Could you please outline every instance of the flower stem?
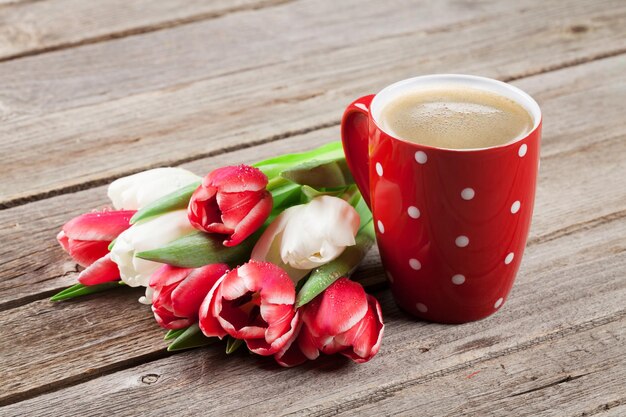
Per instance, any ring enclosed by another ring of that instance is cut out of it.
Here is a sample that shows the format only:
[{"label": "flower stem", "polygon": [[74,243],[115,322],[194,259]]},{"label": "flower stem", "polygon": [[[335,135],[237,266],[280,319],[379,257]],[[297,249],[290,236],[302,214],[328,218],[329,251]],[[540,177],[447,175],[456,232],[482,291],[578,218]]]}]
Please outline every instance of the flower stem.
[{"label": "flower stem", "polygon": [[286,185],[290,183],[290,181],[280,176],[276,176],[276,177],[269,179],[266,189],[271,192],[277,189],[282,186]]}]

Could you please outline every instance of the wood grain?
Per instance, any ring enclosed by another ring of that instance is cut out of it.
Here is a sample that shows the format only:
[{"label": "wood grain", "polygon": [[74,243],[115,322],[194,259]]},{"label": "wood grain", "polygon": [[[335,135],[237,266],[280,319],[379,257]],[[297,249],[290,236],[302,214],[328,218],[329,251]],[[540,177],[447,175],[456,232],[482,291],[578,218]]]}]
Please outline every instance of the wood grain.
[{"label": "wood grain", "polygon": [[[485,361],[509,360],[504,358],[542,345],[546,349],[564,339],[616,322],[623,323],[626,312],[623,303],[626,292],[626,222],[621,218],[529,247],[513,293],[500,312],[485,320],[457,326],[449,326],[413,321],[397,310],[387,290],[376,294],[382,304],[386,323],[386,334],[380,353],[370,364],[356,365],[332,357],[299,368],[281,370],[270,360],[240,353],[231,358],[224,357],[223,346],[215,346],[154,361],[33,398],[4,409],[7,413],[28,410],[29,415],[62,412],[69,416],[124,413],[130,402],[136,415],[175,413],[184,408],[187,414],[207,412],[217,415],[232,413],[333,415],[359,406],[384,402],[449,375],[468,375],[480,369]],[[106,321],[142,321],[147,314],[119,314],[112,310],[121,300],[101,298],[95,301],[50,307],[46,300],[8,311],[14,333],[25,337],[17,347],[6,340],[1,342],[3,357],[8,346],[24,352],[23,356],[13,354],[5,364],[11,371],[10,379],[3,379],[14,389],[9,393],[2,387],[4,404],[28,396],[28,390],[63,388],[65,378],[78,378],[87,369],[96,374],[113,363],[133,356],[133,350],[155,345],[150,331],[141,342],[133,336],[131,344],[121,340],[112,348],[107,339],[89,338],[92,348],[91,357],[71,356],[63,363],[43,359],[35,366],[31,352],[36,349],[43,358],[64,350],[64,343],[57,335],[54,344],[46,342],[69,316],[81,323],[85,316],[107,328]],[[35,311],[47,311],[46,328],[36,336],[24,322]],[[595,345],[588,345],[589,355],[616,355],[616,350],[605,351],[602,336]],[[499,389],[500,380],[484,380],[483,391],[486,395]],[[517,393],[538,386],[530,382],[514,385]],[[615,386],[611,387],[599,401],[615,395]],[[542,378],[552,378],[549,371]]]},{"label": "wood grain", "polygon": [[[0,184],[1,205],[9,206],[83,187],[101,184],[116,176],[161,164],[176,164],[231,149],[335,124],[345,104],[355,97],[416,73],[469,71],[507,80],[624,51],[626,40],[621,34],[626,6],[620,1],[606,1],[600,8],[597,2],[547,3],[538,8],[524,2],[493,15],[484,11],[490,8],[476,3],[455,3],[460,10],[448,22],[406,10],[412,3],[401,3],[402,16],[394,17],[394,7],[383,23],[378,12],[341,2],[349,11],[350,21],[330,19],[314,12],[319,6],[301,2],[224,17],[169,30],[78,48],[67,53],[49,54],[24,61],[27,67],[12,67],[20,61],[0,66],[9,73],[5,85],[9,87],[6,122],[0,126],[0,138],[19,137],[0,142],[0,151],[4,182]],[[185,48],[185,54],[197,56],[196,61],[186,59],[185,75],[180,75],[181,55],[163,50],[153,59],[138,60],[119,51],[155,50],[167,39],[178,47],[176,32],[194,27],[197,35],[187,33],[179,42],[190,46],[189,39],[205,34],[206,49],[213,45],[213,55],[199,54],[197,50]],[[224,58],[217,57],[217,42],[230,37],[240,42],[231,46],[242,54]],[[48,74],[57,82],[40,83],[43,68],[57,69],[62,64],[65,72]],[[71,102],[65,109],[54,110],[69,95]],[[15,91],[32,92],[26,97],[15,97]],[[299,16],[296,33],[290,30],[294,25],[293,16]],[[530,56],[518,53],[533,44]],[[221,27],[220,37],[206,37]],[[571,30],[576,25],[585,25],[586,31]],[[76,87],[77,92],[68,94],[68,84]],[[267,30],[282,37],[267,36]],[[199,72],[214,74],[204,78]]]},{"label": "wood grain", "polygon": [[113,0],[93,2],[87,2],[79,0],[45,0],[47,1],[29,2],[11,1],[1,2],[0,17],[0,62],[26,56],[144,33],[217,17],[234,12],[265,7],[282,3],[287,0],[227,0],[190,2],[181,0],[162,2],[154,2],[146,0]]},{"label": "wood grain", "polygon": [[[213,78],[226,78],[240,72],[252,71],[263,80],[268,79],[261,69],[269,66],[286,65],[291,60],[299,60],[315,53],[314,62],[318,63],[329,49],[360,49],[364,43],[386,36],[400,36],[410,31],[431,30],[446,30],[463,22],[495,17],[498,12],[510,7],[488,0],[486,8],[469,5],[464,1],[445,0],[432,5],[424,5],[411,0],[393,0],[392,7],[375,2],[365,7],[357,7],[360,3],[356,0],[351,0],[339,3],[324,0],[280,5],[267,10],[257,10],[223,16],[219,18],[162,31],[34,57],[0,64],[0,74],[6,82],[2,87],[5,109],[2,120],[53,113],[163,89],[176,89],[198,81]],[[219,99],[229,91],[223,87],[211,93],[213,99]],[[332,70],[318,65],[309,69],[313,74]],[[395,25],[379,21],[383,12]],[[334,19],[328,16],[328,7],[335,7]],[[28,95],[27,100],[14,94],[15,90]]]},{"label": "wood grain", "polygon": [[[85,4],[76,0],[0,0],[0,231],[0,415],[305,415],[577,415],[622,416],[626,414],[624,339],[626,332],[626,130],[622,111],[626,93],[626,3],[620,0],[519,1],[471,0],[358,2],[269,0],[194,2],[105,1]],[[62,223],[80,212],[106,203],[104,184],[113,178],[153,166],[175,164],[203,173],[227,163],[252,161],[278,153],[299,150],[337,139],[339,116],[348,101],[405,77],[434,72],[476,73],[510,81],[535,96],[544,111],[544,141],[533,228],[516,285],[501,311],[488,319],[455,327],[415,321],[398,310],[385,286],[378,256],[373,250],[357,274],[382,303],[387,329],[380,354],[365,366],[330,356],[296,369],[280,369],[271,360],[240,352],[228,357],[220,345],[170,356],[148,308],[136,302],[140,292],[125,289],[64,303],[50,303],[47,296],[76,280],[76,268],[53,240]]]},{"label": "wood grain", "polygon": [[[552,239],[556,235],[587,227],[590,222],[604,221],[608,217],[626,210],[626,196],[622,193],[610,193],[605,191],[606,178],[612,178],[613,187],[626,187],[626,167],[623,163],[626,129],[621,120],[620,105],[626,83],[626,62],[620,57],[615,57],[513,82],[538,97],[544,112],[545,127],[542,148],[543,161],[540,173],[535,213],[531,235],[531,244],[540,239]],[[77,267],[59,248],[54,237],[64,222],[89,209],[107,204],[105,187],[97,187],[0,211],[0,241],[7,242],[0,250],[0,255],[3,265],[0,269],[0,309],[4,309],[43,297],[75,282]],[[195,161],[182,166],[201,174],[219,166],[231,163],[250,162],[283,152],[291,152],[316,146],[339,138],[338,127],[332,127],[253,147]],[[370,276],[381,270],[374,253],[369,261],[366,276]],[[613,152],[606,152],[606,146],[612,146]],[[604,77],[595,77],[596,73],[602,73]]]},{"label": "wood grain", "polygon": [[623,382],[626,377],[626,358],[624,354],[624,343],[626,339],[626,317],[622,316],[613,322],[544,343],[500,357],[477,363],[468,368],[429,380],[427,384],[416,384],[397,392],[381,401],[372,403],[367,401],[343,414],[350,415],[415,415],[425,411],[430,416],[466,415],[489,416],[515,415],[543,416],[590,415],[626,404],[626,397]]}]

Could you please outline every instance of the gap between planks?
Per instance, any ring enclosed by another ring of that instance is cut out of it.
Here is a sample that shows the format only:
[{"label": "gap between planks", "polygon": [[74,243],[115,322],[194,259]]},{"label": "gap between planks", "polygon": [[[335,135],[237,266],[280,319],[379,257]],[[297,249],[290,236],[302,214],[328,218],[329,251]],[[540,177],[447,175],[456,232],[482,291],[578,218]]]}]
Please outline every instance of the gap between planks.
[{"label": "gap between planks", "polygon": [[[203,117],[198,117],[195,108],[199,111],[213,109],[213,106],[203,107],[198,109],[194,102],[193,96],[194,96],[192,85],[204,92],[208,87],[208,85],[219,84],[219,80],[215,80],[212,75],[207,78],[201,77],[206,77],[205,73],[196,71],[188,77],[191,80],[199,79],[199,76],[203,80],[210,80],[211,82],[186,83],[178,84],[170,89],[160,89],[163,82],[169,82],[164,78],[156,77],[152,82],[157,89],[156,92],[167,95],[166,102],[170,99],[178,98],[177,92],[181,85],[186,85],[184,92],[180,92],[182,99],[183,95],[189,101],[187,106],[182,107],[186,109],[182,113],[174,118],[174,124],[179,120],[191,121],[194,122],[198,120],[203,121],[200,123],[188,123],[184,126],[195,126],[192,128],[187,128],[181,131],[177,130],[181,134],[188,133],[197,134],[195,138],[192,137],[186,147],[180,148],[177,152],[172,152],[168,158],[167,153],[156,155],[152,152],[149,157],[144,158],[128,157],[130,158],[122,157],[123,160],[129,159],[129,163],[103,163],[103,167],[95,169],[91,168],[87,168],[88,174],[81,178],[81,168],[76,171],[71,170],[71,174],[61,175],[60,179],[55,175],[49,175],[50,180],[45,180],[39,185],[35,182],[32,187],[19,187],[19,180],[17,187],[13,186],[15,194],[6,196],[6,200],[10,200],[20,198],[25,198],[33,194],[42,193],[46,193],[51,190],[58,189],[72,185],[75,186],[87,180],[97,180],[101,176],[109,176],[120,175],[129,170],[139,170],[150,162],[154,164],[158,161],[162,163],[167,163],[169,158],[171,160],[192,156],[197,149],[192,147],[193,144],[198,143],[205,138],[213,134],[213,128],[204,126]],[[549,59],[545,59],[559,54],[552,53],[543,59],[538,59],[532,66],[532,68],[544,68],[549,65],[557,65],[561,63],[565,60],[571,60],[584,57],[598,52],[597,51],[611,52],[623,45],[619,42],[614,43],[608,42],[603,42],[601,49],[594,45],[598,40],[599,36],[579,37],[572,28],[581,23],[578,14],[573,14],[555,30],[546,30],[545,35],[543,32],[544,27],[539,26],[533,29],[541,31],[536,42],[545,42],[550,45],[558,45],[554,48],[562,50],[564,55],[557,58]],[[339,99],[339,94],[343,94],[342,99],[347,100],[355,95],[359,91],[366,89],[363,85],[348,94],[345,90],[354,84],[346,81],[336,84],[340,88],[336,91],[332,89],[329,90],[325,80],[320,82],[311,79],[312,85],[323,84],[319,86],[320,91],[326,91],[320,95],[327,97],[315,101],[311,103],[311,113],[291,117],[287,117],[287,124],[292,122],[296,124],[293,129],[308,127],[315,124],[322,123],[334,118],[333,115],[321,110],[328,106],[315,107],[315,104],[324,103],[329,104],[329,100],[335,95]],[[167,138],[177,136],[178,133],[174,134],[167,126],[173,125],[173,123],[170,123],[149,128],[144,132],[139,124],[137,131],[131,133],[136,128],[129,125],[128,135],[122,134],[122,139],[111,140],[113,149],[110,161],[125,154],[125,152],[134,150],[139,151],[140,146],[134,143],[139,140],[153,143],[156,145],[165,145]],[[63,158],[64,153],[62,149],[63,146],[71,146],[72,142],[71,132],[75,137],[75,142],[84,143],[76,148],[77,155],[82,152],[89,153],[90,144],[93,140],[91,132],[79,123],[77,130],[70,128],[68,132],[61,130],[64,134],[59,139],[58,143],[54,140],[50,146],[53,152],[47,157],[42,159],[50,161],[49,171],[54,172],[59,170],[55,166],[54,158]],[[96,89],[100,84],[97,82],[93,89],[89,89],[87,95],[79,95],[71,98],[68,102],[64,102],[60,109],[80,108],[84,106],[79,105],[76,107],[67,107],[69,103],[78,104],[74,103],[75,99],[85,100],[91,92],[95,93],[97,91],[102,94],[108,104],[101,108],[99,105],[90,109],[86,111],[87,115],[81,119],[84,120],[94,116],[93,112],[97,112],[106,108],[112,105],[111,100],[106,99],[116,97],[120,99],[126,100],[130,98],[130,103],[141,103],[144,97],[138,97],[133,92],[144,91],[142,92],[154,91],[149,88],[139,88],[144,83],[140,81],[130,90],[123,89],[110,93],[107,91],[102,92]],[[512,74],[521,73],[530,71],[529,67],[524,60],[518,62],[518,58],[514,55],[510,57],[504,56],[502,62],[497,59],[498,55],[494,56],[496,62],[489,68],[496,68],[488,71],[490,75],[500,78],[506,77]],[[267,137],[271,135],[284,132],[285,127],[278,126],[260,122],[258,126],[254,125],[258,130],[256,135],[250,130],[235,128],[235,131],[229,132],[229,136],[235,136],[235,139],[229,138],[226,142],[232,144],[243,141],[242,137],[248,140],[254,140],[260,137]],[[75,52],[60,54],[51,54],[39,58],[45,58],[46,62],[50,61],[56,63],[57,59],[73,57],[77,56],[78,61],[88,58],[93,59],[92,52],[107,48],[111,52],[115,52],[114,46],[118,44],[119,41],[95,45],[99,47],[81,48]],[[345,45],[341,48],[331,48],[345,51],[340,54],[335,54],[327,53],[328,48],[322,48],[331,38],[324,38],[320,44],[315,43],[315,48],[303,48],[303,51],[298,50],[297,56],[307,56],[307,53],[313,52],[317,55],[322,55],[339,60],[343,60],[350,59],[352,54],[355,52],[350,45]],[[284,111],[286,115],[290,114],[307,113],[307,103],[297,102],[298,97],[282,97],[287,102],[281,101],[277,101],[279,110]],[[393,81],[393,76],[397,79],[405,77],[407,69],[413,66],[412,60],[407,60],[403,58],[405,54],[392,54],[389,58],[394,61],[399,60],[398,69],[393,71],[396,75],[387,76],[385,79],[386,83]],[[604,32],[608,32],[612,40],[615,24],[612,20],[619,20],[610,18],[601,13],[598,17],[598,21],[606,21],[610,23],[597,26],[589,26],[596,29],[587,31],[591,34],[595,33],[597,35]],[[40,123],[46,123],[48,116],[46,115],[43,120],[38,123],[34,121],[25,124],[32,130],[24,129],[25,135],[36,142],[42,133],[45,135]],[[184,28],[184,33],[177,33],[181,31],[173,29],[159,34],[159,40],[170,35],[178,34],[177,40],[184,41],[185,36],[197,34],[196,32],[190,33],[186,33],[197,26],[207,29],[205,24],[200,25],[190,25]],[[305,65],[309,63],[307,59],[307,63],[303,62],[303,66],[299,64],[295,65],[278,66],[272,70],[270,79],[274,79],[277,73],[280,78],[280,73],[283,69],[287,71],[292,70],[299,72]],[[35,113],[39,113],[42,109],[38,107],[40,100],[45,98],[45,95],[36,95],[32,98],[37,102],[34,104],[23,108],[18,105],[16,116],[19,116],[20,112],[32,107]],[[240,111],[244,111],[244,109],[238,109],[238,99],[232,99],[243,91],[238,90],[228,99],[231,101],[228,115],[235,115]],[[474,67],[471,63],[473,60],[468,59],[466,55],[461,54],[460,56],[455,56],[449,61],[456,63],[454,65],[469,65],[467,71]],[[144,43],[152,44],[154,40],[154,36],[135,37],[131,42],[123,42],[133,44],[135,48]],[[439,71],[437,61],[448,62],[445,54],[433,56],[433,63],[425,66],[430,68],[430,72],[435,72]],[[15,161],[20,161],[20,157],[26,164],[30,159],[27,150],[23,149],[18,146]],[[54,126],[58,125],[65,117],[61,114],[57,112],[51,115],[49,122]],[[245,17],[243,26],[250,25],[255,21],[256,14],[244,13]],[[414,41],[418,42],[422,36],[422,33],[418,31],[412,36],[404,42],[397,42],[406,44]],[[78,164],[83,164],[83,166],[91,166],[87,159],[83,161],[79,158],[74,159],[70,158],[67,163]],[[311,8],[292,7],[290,3],[285,9],[292,10],[297,13],[304,11],[312,12]],[[484,29],[495,30],[501,20],[497,19],[491,23]],[[441,43],[439,49],[446,44],[445,40],[452,38],[452,36],[442,37],[432,40]],[[563,49],[572,42],[584,42],[579,48],[573,49],[569,48]],[[98,156],[103,152],[96,147],[94,157],[90,157],[92,162],[98,162]],[[367,51],[380,51],[381,47],[388,51],[390,45],[379,45]],[[35,59],[19,63],[21,68],[21,64],[28,64],[41,63],[42,59]],[[161,111],[157,109],[149,108],[148,117],[153,117]],[[589,13],[588,7],[581,4],[580,17]],[[377,78],[371,74],[377,74],[364,70],[364,74],[370,74],[361,78],[365,80]],[[254,30],[250,33],[258,35],[263,33],[263,29],[254,25]],[[332,34],[337,35],[339,24],[329,25],[329,29],[333,30]],[[54,93],[59,86],[57,83],[51,84],[49,93]],[[241,77],[247,82],[253,80],[257,77],[251,77],[249,74]],[[113,134],[117,136],[121,132],[127,132],[118,128],[113,128]],[[560,13],[561,6],[548,9],[554,13]],[[274,9],[262,14],[266,19],[274,13]],[[125,123],[131,123],[126,117],[121,117],[123,123],[117,124],[115,126],[121,126]],[[238,126],[237,117],[231,117],[230,124]],[[257,112],[248,111],[254,117],[264,114],[263,111]],[[196,50],[192,48],[188,52],[186,48],[184,53],[180,54],[180,58],[186,58],[185,54]],[[9,167],[17,178],[20,169]],[[209,21],[211,27],[223,19],[217,19]],[[170,69],[179,67],[176,66],[172,67],[172,62],[166,61],[166,67]],[[219,142],[210,146],[214,150],[220,148]],[[308,85],[309,81],[302,81],[293,80],[296,83]],[[470,31],[466,34],[470,36],[483,32],[477,30],[476,33]],[[157,59],[158,55],[154,56],[145,56],[149,60]],[[477,46],[475,52],[472,48],[472,52],[479,53],[483,50]],[[519,20],[517,16],[511,19],[510,24]],[[478,40],[481,41],[490,42],[490,39],[482,39],[479,35]],[[240,57],[232,60],[234,64],[239,65],[238,60]],[[31,69],[37,69],[38,65],[26,66]],[[62,70],[59,76],[62,78],[67,75]],[[362,67],[360,61],[353,64],[357,67]],[[101,134],[110,139],[108,131]],[[405,25],[414,28],[415,24],[409,24],[405,21]],[[337,108],[334,113],[338,115],[341,109]],[[17,76],[17,82],[24,82],[21,78]],[[141,53],[141,50],[131,49],[136,53]],[[482,63],[477,67],[483,72]],[[282,22],[286,29],[290,26],[286,23]],[[304,87],[294,87],[294,90],[300,90]],[[8,146],[7,148],[10,152],[14,146]],[[123,63],[119,63],[124,70],[126,67]],[[376,37],[372,37],[372,42],[376,43]],[[192,63],[200,63],[203,61],[198,61],[192,60]],[[505,71],[503,67],[514,67]],[[291,108],[294,103],[298,108],[296,109]],[[237,47],[239,43],[234,43],[232,47]],[[122,84],[126,85],[126,80],[122,79]],[[273,104],[277,100],[273,100],[267,104]],[[357,50],[365,45],[359,44]],[[322,18],[316,14],[316,18],[321,20]],[[541,51],[545,53],[545,48],[540,48]],[[315,62],[316,57],[311,59],[311,62]],[[424,52],[428,52],[428,48],[424,48]],[[39,178],[43,176],[39,174],[35,176]],[[117,70],[112,71],[118,76]],[[281,88],[280,82],[276,89]],[[368,17],[367,13],[364,13],[364,17]],[[225,29],[221,26],[217,25],[218,28]],[[319,36],[319,32],[312,32]],[[201,49],[197,52],[204,51],[206,49]],[[48,80],[48,77],[43,77],[44,80]],[[452,33],[454,31],[450,30],[446,32]],[[102,103],[100,99],[95,102]],[[345,25],[340,26],[345,30]],[[126,141],[129,146],[124,146]],[[87,75],[88,80],[92,76]],[[124,96],[124,94],[130,94],[130,96]],[[530,9],[519,9],[522,11]],[[368,33],[363,31],[362,35]],[[469,41],[468,46],[473,43]],[[227,19],[229,22],[234,19]],[[130,82],[129,87],[134,83]],[[456,2],[451,2],[451,4],[456,4]],[[237,14],[237,18],[242,17]],[[74,58],[69,61],[74,62]],[[87,99],[87,101],[92,101],[92,99]],[[223,135],[218,138],[223,139]],[[299,36],[297,40],[303,37]],[[6,68],[12,68],[11,65]],[[93,68],[88,65],[87,68]],[[152,79],[147,78],[149,82]],[[365,81],[359,81],[360,84]],[[28,82],[24,85],[30,85]],[[264,131],[268,133],[259,133]],[[250,43],[249,39],[246,44]],[[254,57],[259,58],[256,54]],[[101,87],[106,88],[103,84]],[[241,120],[241,112],[239,118]],[[446,22],[450,19],[445,19]],[[320,23],[315,20],[312,21]],[[299,79],[303,77],[296,77]]]},{"label": "gap between planks", "polygon": [[[340,119],[336,119],[304,128],[285,132],[256,140],[229,146],[208,152],[195,154],[187,157],[145,166],[140,169],[130,170],[115,175],[65,187],[61,187],[43,192],[0,202],[0,211],[33,202],[69,193],[85,190],[106,184],[120,177],[131,175],[144,170],[162,166],[176,166],[202,159],[221,155],[243,149],[250,148],[286,139],[295,136],[340,125]],[[559,64],[509,76],[500,79],[504,82],[511,82],[555,71],[583,65],[595,61],[615,57],[626,54],[626,47],[617,50],[564,62]]]},{"label": "gap between planks", "polygon": [[[582,231],[591,229],[626,217],[626,209],[620,211],[611,213],[586,221],[574,224],[528,240],[526,248],[553,240]],[[61,286],[54,289],[44,291],[8,301],[0,304],[0,312],[23,306],[49,297],[68,287]],[[377,291],[389,287],[385,280],[375,280],[367,283],[367,287],[369,291]],[[62,275],[72,274],[77,272],[77,270],[71,270]]]},{"label": "gap between planks", "polygon": [[[232,7],[220,10],[206,12],[162,22],[131,28],[96,36],[85,38],[77,41],[69,42],[62,42],[58,44],[32,49],[22,52],[11,54],[0,58],[0,63],[43,54],[58,51],[104,42],[122,38],[135,36],[170,29],[176,27],[222,17],[230,14],[247,11],[251,11],[280,6],[287,3],[293,2],[295,0],[263,0],[254,4],[246,4]],[[15,1],[6,4],[0,5],[0,8],[26,3],[24,1]],[[31,3],[40,0],[30,0]]]},{"label": "gap between planks", "polygon": [[94,368],[89,372],[74,375],[63,379],[57,380],[54,384],[42,385],[25,392],[7,396],[0,400],[0,408],[9,405],[33,398],[40,395],[58,391],[62,389],[80,384],[93,379],[112,374],[121,370],[145,364],[174,355],[177,352],[168,352],[164,347],[163,349],[116,362],[100,368]]},{"label": "gap between planks", "polygon": [[[583,331],[591,330],[595,328],[622,320],[626,315],[626,310],[621,310],[608,316],[598,318],[556,331],[552,333],[532,339],[519,345],[492,352],[478,358],[439,370],[414,379],[384,386],[374,393],[365,391],[356,397],[335,407],[323,409],[316,408],[299,410],[309,415],[319,417],[333,416],[353,409],[360,406],[374,404],[384,400],[405,389],[478,366],[483,363],[512,354],[522,352],[547,342],[556,341]],[[95,370],[91,373],[81,374],[57,381],[53,384],[38,387],[27,391],[3,398],[0,402],[0,407],[16,404],[33,398],[43,394],[49,394],[87,382],[91,380],[121,371],[153,362],[175,354],[170,353],[164,349],[136,357]],[[521,395],[555,385],[573,380],[575,378],[565,379],[547,385],[515,394]],[[611,408],[620,405],[615,403]]]},{"label": "gap between planks", "polygon": [[[626,309],[620,309],[608,315],[589,320],[539,336],[525,342],[488,353],[472,360],[447,367],[431,373],[413,379],[392,384],[383,387],[374,394],[363,391],[355,394],[356,398],[350,398],[347,403],[339,405],[331,410],[320,410],[315,407],[309,410],[303,410],[316,415],[331,415],[349,410],[356,404],[363,404],[364,399],[370,404],[382,401],[407,388],[421,383],[475,366],[485,361],[528,349],[538,344],[558,339],[622,319],[626,316]],[[53,392],[89,381],[96,378],[129,368],[153,362],[169,355],[163,348],[154,351],[118,362],[112,363],[101,368],[94,368],[89,372],[79,374],[25,391],[6,396],[0,400],[0,406],[14,404],[47,393]],[[98,296],[94,294],[91,298]],[[602,222],[595,226],[600,226]],[[376,287],[379,282],[375,282]]]},{"label": "gap between planks", "polygon": [[396,393],[410,387],[477,366],[481,363],[532,348],[542,343],[554,341],[577,333],[622,320],[626,315],[626,308],[611,315],[592,320],[539,337],[509,348],[487,354],[481,357],[413,379],[380,387],[378,391],[373,393],[365,391],[360,395],[358,394],[353,398],[337,406],[321,410],[309,409],[300,410],[308,415],[318,417],[325,417],[332,416],[349,411],[365,404],[371,405],[391,397]]}]

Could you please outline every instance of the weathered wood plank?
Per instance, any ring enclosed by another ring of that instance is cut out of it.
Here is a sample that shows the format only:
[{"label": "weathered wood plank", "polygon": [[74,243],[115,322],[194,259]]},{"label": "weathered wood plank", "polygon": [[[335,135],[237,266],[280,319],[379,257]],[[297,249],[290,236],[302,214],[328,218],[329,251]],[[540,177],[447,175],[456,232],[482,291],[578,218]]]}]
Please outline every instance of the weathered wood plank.
[{"label": "weathered wood plank", "polygon": [[[625,18],[623,1],[608,1],[600,7],[597,2],[548,3],[536,8],[522,2],[504,12],[438,26],[441,20],[418,16],[405,8],[398,19],[357,6],[341,3],[352,11],[332,16],[345,16],[348,21],[323,18],[334,25],[314,29],[320,13],[309,16],[318,5],[289,4],[277,8],[227,16],[222,35],[236,37],[235,55],[227,73],[217,76],[224,60],[212,54],[211,62],[188,61],[184,69],[196,78],[182,82],[179,55],[173,54],[175,61],[147,61],[140,69],[130,56],[116,57],[115,51],[160,49],[153,43],[181,28],[72,50],[71,70],[55,83],[41,85],[30,80],[24,85],[10,76],[4,85],[12,87],[8,102],[45,103],[53,109],[69,85],[79,85],[85,96],[71,98],[74,107],[41,115],[41,108],[21,111],[0,126],[0,151],[4,180],[0,185],[1,204],[13,205],[38,196],[70,190],[84,183],[97,184],[115,176],[158,164],[184,161],[231,147],[336,123],[346,102],[358,95],[375,90],[392,81],[420,73],[448,71],[475,72],[501,78],[515,77],[622,51],[626,44],[621,32]],[[205,22],[196,36],[212,32],[212,25],[224,25],[221,18]],[[24,75],[42,73],[38,56],[36,71],[13,69],[23,83]],[[285,42],[269,46],[277,38],[263,36],[263,32],[282,33]],[[160,91],[135,90],[129,87],[145,83]],[[458,3],[460,9],[483,11],[482,6]],[[213,75],[205,79],[194,70],[196,64]],[[62,53],[45,56],[69,65]],[[15,92],[30,92],[38,99],[15,97]],[[355,18],[354,13],[365,13],[375,24]],[[108,101],[93,104],[88,102],[102,93]],[[294,24],[294,15],[300,15],[297,34],[289,30]],[[205,42],[216,47],[222,37],[212,37]],[[136,66],[132,71],[122,72],[118,67],[128,69],[128,62]],[[533,44],[531,56],[519,54]],[[167,51],[159,51],[159,59],[169,59]],[[48,68],[58,68],[58,62],[46,62]],[[571,30],[578,25],[586,26],[587,31]],[[178,41],[190,45],[187,37]],[[8,62],[0,70],[9,70]],[[166,74],[155,78],[154,73]]]},{"label": "weathered wood plank", "polygon": [[[162,89],[166,87],[175,89],[197,81],[252,70],[264,81],[270,75],[256,70],[315,54],[318,62],[329,49],[358,48],[364,42],[372,41],[385,36],[401,36],[411,31],[431,31],[446,30],[459,24],[492,17],[512,7],[488,0],[485,8],[473,6],[466,1],[445,0],[434,4],[426,4],[412,0],[395,0],[385,5],[375,2],[364,7],[356,0],[350,0],[338,3],[327,0],[312,2],[298,2],[267,9],[229,15],[219,18],[148,34],[5,63],[0,66],[0,75],[5,82],[0,86],[4,105],[3,120],[8,121],[15,117],[47,114]],[[213,92],[212,96],[219,99],[225,92],[226,80],[221,88]],[[329,70],[318,65],[308,70],[313,73]],[[379,19],[384,13],[385,21]],[[394,20],[391,26],[388,19]]]},{"label": "weathered wood plank", "polygon": [[[469,373],[481,368],[482,363],[543,345],[548,347],[564,337],[578,337],[579,333],[625,319],[623,300],[626,295],[626,243],[622,237],[626,231],[626,222],[621,218],[529,247],[517,285],[502,311],[485,320],[458,326],[449,326],[413,321],[398,311],[386,290],[377,294],[382,304],[387,326],[384,342],[379,355],[370,364],[358,365],[331,358],[299,368],[281,371],[269,360],[242,353],[227,358],[220,347],[215,346],[158,360],[33,398],[4,409],[8,413],[27,410],[32,415],[62,411],[66,415],[114,414],[123,412],[131,402],[134,414],[174,413],[184,408],[186,413],[210,412],[216,415],[247,412],[274,414],[298,413],[330,416],[368,402],[380,402],[439,377]],[[85,304],[79,302],[57,307],[42,301],[6,312],[15,334],[24,335],[18,346],[5,339],[0,342],[3,358],[9,347],[22,351],[24,355],[9,354],[3,365],[11,372],[1,389],[3,401],[12,401],[62,377],[78,379],[86,367],[96,374],[100,367],[113,366],[107,348],[118,353],[117,362],[133,356],[133,351],[155,343],[150,332],[140,341],[133,336],[130,343],[120,339],[114,348],[107,347],[108,339],[89,339],[92,345],[87,358],[80,356],[68,358],[66,364],[33,358],[31,352],[46,359],[51,353],[65,350],[65,342],[56,337],[54,343],[48,342],[59,323],[73,317],[80,322],[98,313],[112,321],[143,320],[144,314],[116,313],[120,300],[100,298]],[[32,313],[45,311],[46,326],[37,334],[25,327],[39,321]],[[499,381],[493,381],[484,392],[496,390]],[[529,382],[518,387],[521,391],[534,385]],[[600,344],[589,349],[601,349]]]},{"label": "weathered wood plank", "polygon": [[351,415],[414,415],[425,414],[431,416],[465,415],[488,416],[554,416],[591,415],[604,409],[608,410],[626,402],[624,383],[626,379],[626,359],[624,352],[626,333],[626,316],[601,326],[536,345],[521,351],[475,364],[470,367],[439,378],[435,377],[395,392],[380,401],[364,399],[364,403],[342,414]]},{"label": "weathered wood plank", "polygon": [[[615,187],[626,186],[626,168],[620,155],[624,152],[626,130],[619,111],[626,82],[626,60],[616,57],[533,77],[514,82],[539,98],[545,114],[543,155],[531,241],[553,238],[553,233],[565,233],[588,222],[626,210],[626,198],[623,193],[606,192],[606,178],[613,178],[611,184]],[[105,187],[98,187],[0,211],[0,241],[6,242],[0,250],[0,309],[34,299],[75,282],[76,266],[59,248],[54,237],[61,225],[70,218],[87,210],[107,203]],[[283,152],[290,152],[312,147],[338,138],[338,127],[332,127],[268,144],[194,161],[184,166],[198,173],[204,173],[215,167],[231,163],[250,162]],[[380,270],[374,253],[368,264],[368,276]],[[587,102],[594,104],[586,106],[569,104]],[[606,146],[613,146],[613,152],[606,152]],[[593,76],[602,72],[603,77]]]},{"label": "weathered wood plank", "polygon": [[154,2],[146,0],[111,0],[95,2],[86,2],[79,0],[47,0],[35,2],[6,1],[0,4],[0,61],[31,55],[38,53],[164,29],[182,24],[203,20],[233,12],[264,7],[282,3],[288,0],[225,0],[190,2],[182,0],[162,2]]}]

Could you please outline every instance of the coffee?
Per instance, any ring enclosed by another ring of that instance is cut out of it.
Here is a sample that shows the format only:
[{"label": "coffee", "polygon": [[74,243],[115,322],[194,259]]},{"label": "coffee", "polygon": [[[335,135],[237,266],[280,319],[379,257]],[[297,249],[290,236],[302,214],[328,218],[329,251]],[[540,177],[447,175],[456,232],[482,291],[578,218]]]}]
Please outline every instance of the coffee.
[{"label": "coffee", "polygon": [[500,95],[487,91],[465,87],[451,86],[444,86],[409,92],[393,99],[382,109],[380,121],[382,129],[396,137],[416,143],[440,148],[459,149],[485,148],[504,144],[524,136],[533,129],[534,121],[526,109],[514,101]]}]

